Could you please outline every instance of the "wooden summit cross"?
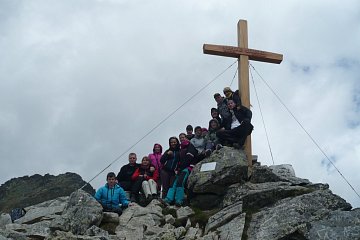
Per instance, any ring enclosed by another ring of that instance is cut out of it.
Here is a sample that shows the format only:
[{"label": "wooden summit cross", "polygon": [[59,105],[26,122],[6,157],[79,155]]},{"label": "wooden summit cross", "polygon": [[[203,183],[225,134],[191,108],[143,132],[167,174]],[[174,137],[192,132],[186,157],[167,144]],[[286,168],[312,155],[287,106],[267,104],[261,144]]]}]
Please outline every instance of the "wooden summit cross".
[{"label": "wooden summit cross", "polygon": [[[242,105],[250,109],[250,103],[249,80],[249,60],[273,63],[280,64],[283,59],[283,55],[275,53],[251,49],[248,48],[247,20],[239,20],[237,27],[238,31],[238,47],[218,45],[203,44],[203,53],[207,54],[230,57],[239,58],[238,65],[239,72],[238,75],[238,86],[240,97],[241,97]],[[249,135],[246,140],[245,145],[245,152],[247,156],[248,163],[249,169],[249,176],[251,175],[252,161],[251,140],[251,136]]]}]

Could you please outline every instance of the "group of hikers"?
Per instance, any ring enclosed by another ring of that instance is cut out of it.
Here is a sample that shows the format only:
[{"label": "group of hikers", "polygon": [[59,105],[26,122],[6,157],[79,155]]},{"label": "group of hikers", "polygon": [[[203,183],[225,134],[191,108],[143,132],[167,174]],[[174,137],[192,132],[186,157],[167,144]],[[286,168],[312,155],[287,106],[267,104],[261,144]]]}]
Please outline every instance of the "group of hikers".
[{"label": "group of hikers", "polygon": [[[159,143],[154,144],[153,152],[147,156],[142,157],[141,163],[137,163],[137,157],[136,153],[129,153],[129,163],[121,167],[120,171],[116,176],[114,172],[107,173],[107,183],[96,192],[95,197],[103,207],[104,211],[116,212],[120,215],[123,208],[130,206],[135,202],[139,202],[139,196],[141,192],[147,200],[158,198],[166,204],[180,206],[184,205],[185,188],[188,177],[193,167],[205,158],[211,155],[212,151],[221,149],[224,145],[233,147],[239,149],[243,147],[247,136],[251,134],[253,127],[251,123],[252,114],[251,110],[241,104],[241,99],[238,90],[232,91],[230,87],[225,87],[223,91],[225,97],[218,93],[214,93],[214,98],[217,104],[217,108],[211,108],[211,117],[208,128],[203,128],[198,126],[194,129],[190,124],[186,128],[186,133],[180,133],[178,137],[169,137],[169,147],[164,153],[162,147]],[[130,198],[128,199],[125,191],[130,192]]]}]

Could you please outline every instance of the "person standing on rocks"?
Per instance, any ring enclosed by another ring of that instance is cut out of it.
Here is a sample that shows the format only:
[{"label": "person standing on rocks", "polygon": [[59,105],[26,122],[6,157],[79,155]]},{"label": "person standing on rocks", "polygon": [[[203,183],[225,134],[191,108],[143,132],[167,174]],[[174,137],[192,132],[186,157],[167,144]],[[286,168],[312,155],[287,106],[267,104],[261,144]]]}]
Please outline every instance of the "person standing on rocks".
[{"label": "person standing on rocks", "polygon": [[131,191],[132,186],[133,184],[133,180],[132,182],[131,178],[135,171],[139,166],[140,165],[136,163],[137,157],[135,153],[130,153],[128,159],[129,157],[129,163],[121,167],[120,171],[117,176],[117,180],[119,185],[126,191]]},{"label": "person standing on rocks", "polygon": [[95,195],[95,199],[102,205],[103,209],[103,211],[108,212],[114,212],[119,214],[117,215],[122,215],[122,210],[123,206],[124,208],[132,205],[126,198],[126,194],[124,190],[116,183],[116,176],[114,172],[109,172],[107,175],[107,183],[102,187],[98,189]]},{"label": "person standing on rocks", "polygon": [[182,206],[184,202],[185,189],[185,185],[187,181],[189,175],[195,163],[195,158],[193,157],[197,154],[197,150],[194,147],[189,140],[185,139],[181,141],[180,154],[180,159],[177,164],[175,171],[176,177],[172,186],[168,191],[165,199],[163,200],[168,204],[174,204],[174,202],[176,206]]},{"label": "person standing on rocks", "polygon": [[169,149],[165,151],[160,161],[163,165],[163,167],[161,171],[162,187],[162,198],[166,198],[165,197],[170,186],[172,185],[175,178],[175,173],[174,171],[176,167],[180,157],[179,158],[180,145],[179,141],[177,137],[170,137],[169,140]]}]

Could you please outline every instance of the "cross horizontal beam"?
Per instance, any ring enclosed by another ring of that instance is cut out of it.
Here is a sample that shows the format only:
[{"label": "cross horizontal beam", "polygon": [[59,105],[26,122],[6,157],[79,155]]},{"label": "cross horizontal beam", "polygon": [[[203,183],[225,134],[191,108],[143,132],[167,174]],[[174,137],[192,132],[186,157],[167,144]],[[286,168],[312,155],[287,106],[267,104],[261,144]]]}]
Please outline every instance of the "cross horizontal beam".
[{"label": "cross horizontal beam", "polygon": [[222,56],[238,58],[242,55],[248,56],[250,61],[251,60],[265,62],[280,64],[281,63],[283,59],[283,55],[275,53],[262,51],[253,49],[236,47],[230,46],[218,45],[208,44],[204,44],[203,47],[203,53],[208,54]]}]

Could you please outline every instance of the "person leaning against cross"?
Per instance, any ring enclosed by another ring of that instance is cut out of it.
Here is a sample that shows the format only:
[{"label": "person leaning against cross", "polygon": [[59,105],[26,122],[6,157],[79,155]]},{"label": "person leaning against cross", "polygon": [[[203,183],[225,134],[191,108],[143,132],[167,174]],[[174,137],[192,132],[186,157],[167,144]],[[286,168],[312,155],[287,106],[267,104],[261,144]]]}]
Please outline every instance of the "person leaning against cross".
[{"label": "person leaning against cross", "polygon": [[231,114],[230,118],[226,120],[227,126],[226,124],[225,129],[221,129],[216,132],[216,134],[222,144],[228,145],[232,146],[236,148],[242,148],[245,142],[247,136],[250,135],[253,129],[253,125],[251,123],[252,114],[251,110],[243,106],[237,106],[235,102],[231,98],[228,101],[228,107]]},{"label": "person leaning against cross", "polygon": [[237,106],[241,106],[242,104],[241,99],[239,94],[239,90],[233,91],[232,91],[230,87],[225,87],[223,90],[223,92],[227,100],[233,100]]}]

